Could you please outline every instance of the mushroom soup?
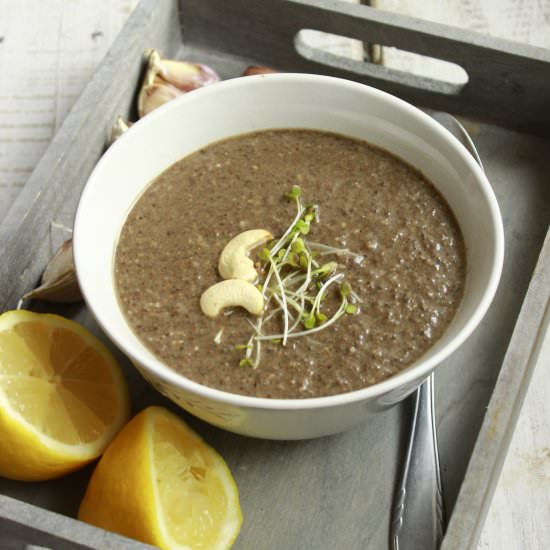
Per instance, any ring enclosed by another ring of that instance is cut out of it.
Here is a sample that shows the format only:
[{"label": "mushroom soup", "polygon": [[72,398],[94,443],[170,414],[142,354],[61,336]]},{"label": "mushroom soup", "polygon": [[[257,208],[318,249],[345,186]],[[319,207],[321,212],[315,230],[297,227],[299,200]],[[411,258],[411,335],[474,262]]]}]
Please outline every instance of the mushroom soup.
[{"label": "mushroom soup", "polygon": [[389,153],[358,140],[315,130],[268,130],[216,142],[175,163],[152,182],[132,208],[123,227],[116,250],[115,278],[119,300],[129,324],[146,347],[172,369],[201,384],[233,393],[274,398],[307,398],[341,393],[366,387],[392,376],[418,360],[442,335],[458,308],[464,288],[466,261],[462,235],[450,208],[432,185],[415,169]]}]

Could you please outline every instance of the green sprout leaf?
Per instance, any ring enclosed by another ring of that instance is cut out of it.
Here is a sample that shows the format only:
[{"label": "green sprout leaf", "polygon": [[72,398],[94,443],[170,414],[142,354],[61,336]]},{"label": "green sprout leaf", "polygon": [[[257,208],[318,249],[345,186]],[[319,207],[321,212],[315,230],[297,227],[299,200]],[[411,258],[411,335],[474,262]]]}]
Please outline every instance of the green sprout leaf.
[{"label": "green sprout leaf", "polygon": [[282,248],[278,251],[277,256],[277,260],[282,261],[286,253],[286,249],[284,248]]},{"label": "green sprout leaf", "polygon": [[[338,271],[340,264],[336,261],[341,254],[354,257],[358,255],[349,250],[314,242],[307,237],[315,223],[319,223],[319,206],[314,204],[306,204],[303,200],[301,186],[293,185],[291,191],[284,195],[295,202],[296,214],[280,237],[274,239],[257,253],[261,263],[258,270],[262,279],[256,286],[263,296],[265,305],[263,313],[252,323],[253,331],[246,345],[237,345],[234,349],[243,350],[244,357],[239,362],[239,367],[256,369],[260,364],[262,343],[286,346],[289,338],[298,338],[329,328],[344,315],[357,313],[360,299],[344,279],[344,273]],[[329,308],[322,304],[330,297],[337,297],[340,293],[340,305],[336,308]],[[279,324],[281,329],[269,334],[265,328]],[[326,255],[333,255],[334,261],[319,260]],[[321,306],[326,311],[321,313]]]},{"label": "green sprout leaf", "polygon": [[324,277],[335,272],[336,272],[338,266],[337,262],[334,261],[326,263],[319,268],[314,271],[313,271],[312,275],[316,276],[320,278]]},{"label": "green sprout leaf", "polygon": [[258,254],[258,256],[262,261],[267,262],[269,261],[271,253],[269,249],[264,247]]},{"label": "green sprout leaf", "polygon": [[327,316],[321,312],[319,310],[316,314],[316,319],[319,324],[321,324],[327,321]]},{"label": "green sprout leaf", "polygon": [[346,282],[344,282],[340,287],[340,293],[342,297],[346,297],[350,295],[351,290],[351,286]]},{"label": "green sprout leaf", "polygon": [[305,245],[303,239],[299,236],[292,244],[292,251],[298,254],[299,254],[305,251]]},{"label": "green sprout leaf", "polygon": [[285,194],[286,197],[290,199],[294,200],[298,199],[301,195],[301,187],[297,185],[293,185],[291,191]]},{"label": "green sprout leaf", "polygon": [[242,358],[239,363],[239,367],[248,368],[254,368],[254,365],[251,359],[247,358]]},{"label": "green sprout leaf", "polygon": [[299,258],[297,254],[293,252],[291,252],[287,257],[285,263],[292,267],[296,268],[300,268],[299,262]]},{"label": "green sprout leaf", "polygon": [[310,229],[310,223],[301,219],[296,222],[296,228],[301,234],[306,235],[309,233]]},{"label": "green sprout leaf", "polygon": [[304,318],[303,323],[304,327],[307,329],[311,329],[315,327],[316,323],[316,318],[313,314],[309,314]]},{"label": "green sprout leaf", "polygon": [[247,344],[238,344],[234,346],[236,350],[245,350],[249,348],[250,346]]}]

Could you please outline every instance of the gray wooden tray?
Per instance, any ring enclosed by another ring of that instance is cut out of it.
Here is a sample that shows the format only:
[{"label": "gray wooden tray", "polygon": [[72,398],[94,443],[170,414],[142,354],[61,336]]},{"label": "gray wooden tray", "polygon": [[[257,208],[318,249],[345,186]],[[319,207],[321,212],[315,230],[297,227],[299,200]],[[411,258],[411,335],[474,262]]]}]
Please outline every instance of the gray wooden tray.
[{"label": "gray wooden tray", "polygon": [[[550,135],[550,113],[543,103],[550,94],[550,53],[404,17],[328,0],[196,0],[170,1],[142,0],[104,61],[75,106],[0,227],[0,309],[14,308],[19,297],[36,283],[54,248],[64,236],[57,232],[58,224],[71,226],[78,198],[91,170],[104,149],[115,116],[130,116],[142,70],[142,51],[156,47],[169,56],[199,60],[212,65],[225,78],[239,75],[247,64],[268,64],[279,69],[332,74],[370,83],[422,105],[488,119],[543,135]],[[482,123],[468,123],[503,212],[507,244],[502,283],[487,317],[469,341],[437,370],[436,403],[444,488],[450,521],[442,546],[444,550],[474,548],[531,374],[549,301],[550,277],[550,236],[545,239],[550,218],[549,141]],[[245,521],[235,549],[387,549],[393,491],[408,428],[409,406],[406,402],[358,428],[338,436],[303,442],[271,442],[244,438],[218,430],[179,411],[226,458],[239,487]],[[13,549],[36,545],[57,550],[71,549],[148,548],[140,544],[73,520],[91,471],[90,467],[60,480],[29,484],[0,479],[0,548]],[[337,58],[294,42],[301,28],[312,28],[381,44],[388,44],[457,62],[467,69],[471,81],[460,89],[360,62]],[[119,354],[131,387],[134,411],[152,402],[175,408],[154,391]],[[58,307],[62,314],[78,320],[100,333],[84,306]]]}]

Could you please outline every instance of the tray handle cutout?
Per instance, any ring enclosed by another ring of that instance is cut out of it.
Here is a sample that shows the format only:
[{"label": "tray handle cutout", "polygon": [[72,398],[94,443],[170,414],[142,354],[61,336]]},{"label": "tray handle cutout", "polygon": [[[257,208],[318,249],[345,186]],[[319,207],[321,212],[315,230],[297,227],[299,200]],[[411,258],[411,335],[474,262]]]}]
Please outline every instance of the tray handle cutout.
[{"label": "tray handle cutout", "polygon": [[[225,0],[179,0],[184,40],[191,45],[253,59],[260,64],[270,66],[282,71],[320,73],[356,80],[394,94],[416,105],[472,117],[535,134],[550,136],[550,110],[547,105],[550,94],[550,50],[487,36],[474,32],[382,10],[364,5],[332,0],[233,0],[229,3]],[[311,29],[359,40],[367,44],[390,45],[401,50],[450,62],[462,67],[468,76],[468,82],[460,86],[453,86],[401,71],[333,57],[295,45],[296,36],[303,29]]]},{"label": "tray handle cutout", "polygon": [[[417,75],[411,72],[392,68],[364,59],[358,59],[328,52],[319,47],[314,46],[305,38],[304,33],[313,31],[320,32],[315,29],[302,29],[295,35],[294,40],[295,49],[300,56],[307,60],[332,67],[337,69],[345,67],[350,71],[362,76],[381,80],[391,84],[399,84],[403,86],[412,86],[418,89],[445,95],[458,95],[469,80],[468,73],[459,65],[429,56],[419,56],[451,66],[451,70],[460,77],[461,82],[453,82],[441,79]],[[338,36],[331,33],[332,38]],[[349,37],[340,37],[345,40]],[[379,46],[388,46],[384,44]]]}]

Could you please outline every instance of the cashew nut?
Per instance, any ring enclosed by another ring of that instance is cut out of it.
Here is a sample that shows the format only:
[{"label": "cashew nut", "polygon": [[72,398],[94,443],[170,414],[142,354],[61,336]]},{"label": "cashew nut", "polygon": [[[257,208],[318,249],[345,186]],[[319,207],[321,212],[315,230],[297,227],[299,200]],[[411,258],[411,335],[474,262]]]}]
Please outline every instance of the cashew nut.
[{"label": "cashew nut", "polygon": [[200,306],[204,314],[210,317],[217,317],[222,310],[227,307],[238,306],[242,307],[252,314],[257,315],[261,315],[264,305],[264,300],[261,292],[255,286],[248,282],[238,279],[228,279],[215,284],[210,287],[201,295],[200,302]]},{"label": "cashew nut", "polygon": [[257,277],[257,273],[254,267],[253,261],[248,257],[248,253],[254,248],[274,238],[271,233],[262,229],[252,229],[239,234],[229,241],[221,253],[218,266],[219,273],[225,279],[240,279],[244,281],[253,282]]}]

